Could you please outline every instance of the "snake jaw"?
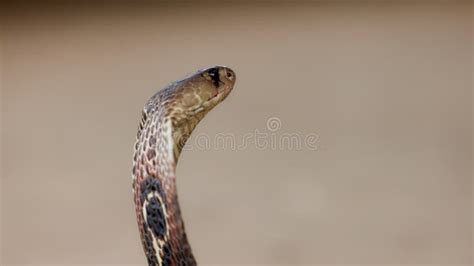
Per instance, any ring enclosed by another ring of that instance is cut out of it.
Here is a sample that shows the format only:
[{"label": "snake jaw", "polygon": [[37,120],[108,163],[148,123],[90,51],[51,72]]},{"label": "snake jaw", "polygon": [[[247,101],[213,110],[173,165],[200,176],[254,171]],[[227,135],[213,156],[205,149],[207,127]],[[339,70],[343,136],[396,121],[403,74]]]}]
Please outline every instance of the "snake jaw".
[{"label": "snake jaw", "polygon": [[214,94],[207,100],[209,101],[218,96],[220,92],[219,92],[218,88],[215,93],[216,94]]},{"label": "snake jaw", "polygon": [[194,116],[195,115],[203,111],[204,111],[204,107],[202,106],[200,106],[198,107],[185,112],[188,117]]},{"label": "snake jaw", "polygon": [[207,101],[208,102],[215,99],[215,98],[219,96],[223,93],[224,93],[225,89],[217,88],[215,92]]}]

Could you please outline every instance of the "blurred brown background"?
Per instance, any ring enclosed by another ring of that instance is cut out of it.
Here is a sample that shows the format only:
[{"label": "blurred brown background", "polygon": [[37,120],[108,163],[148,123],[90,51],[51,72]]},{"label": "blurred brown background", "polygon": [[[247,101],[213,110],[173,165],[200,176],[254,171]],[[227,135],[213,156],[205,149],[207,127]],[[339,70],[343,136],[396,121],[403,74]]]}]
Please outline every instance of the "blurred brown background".
[{"label": "blurred brown background", "polygon": [[191,243],[199,264],[405,264],[471,265],[472,257],[472,4],[468,1],[397,1],[266,3],[235,3],[214,1],[190,4],[84,4],[6,4],[2,11],[1,54],[2,99],[2,262],[6,265],[18,264],[41,265],[95,265],[108,264],[145,265],[134,215],[131,187],[132,147],[142,105],[159,88],[200,68],[216,64],[226,64],[237,72],[237,84],[229,98],[206,117],[193,134],[246,133],[265,128],[268,117],[278,117],[282,123],[281,132],[317,133],[318,150],[261,150],[251,146],[244,150],[217,149],[184,151],[178,169],[179,194]]}]

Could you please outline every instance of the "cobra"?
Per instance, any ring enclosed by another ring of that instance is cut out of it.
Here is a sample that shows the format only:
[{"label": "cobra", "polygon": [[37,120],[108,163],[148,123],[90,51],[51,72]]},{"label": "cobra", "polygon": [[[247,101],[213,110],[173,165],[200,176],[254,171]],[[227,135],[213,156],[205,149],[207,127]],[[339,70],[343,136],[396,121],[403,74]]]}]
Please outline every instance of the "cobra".
[{"label": "cobra", "polygon": [[183,147],[192,131],[208,112],[227,97],[233,88],[236,78],[234,71],[224,66],[216,66],[201,70],[179,81],[173,82],[158,92],[150,98],[143,109],[136,140],[134,151],[132,174],[134,199],[137,219],[142,245],[149,265],[197,265],[187,238],[178,200],[176,185],[176,166]]}]

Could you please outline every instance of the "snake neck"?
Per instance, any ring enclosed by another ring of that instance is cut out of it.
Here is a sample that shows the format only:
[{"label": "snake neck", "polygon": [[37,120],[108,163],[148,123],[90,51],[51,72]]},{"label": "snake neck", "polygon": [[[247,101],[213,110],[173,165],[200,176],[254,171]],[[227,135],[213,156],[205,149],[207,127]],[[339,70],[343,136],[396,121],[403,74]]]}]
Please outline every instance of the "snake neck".
[{"label": "snake neck", "polygon": [[146,104],[143,110],[135,147],[133,170],[133,187],[137,218],[143,245],[149,265],[196,265],[185,232],[184,225],[178,201],[176,186],[176,165],[184,145],[194,128],[207,113],[228,96],[235,83],[235,73],[230,68],[223,66],[216,66],[203,69],[181,80],[172,83],[153,95]]},{"label": "snake neck", "polygon": [[149,265],[196,265],[185,231],[184,224],[178,200],[176,184],[176,165],[183,146],[195,125],[186,123],[187,127],[182,127],[170,118],[162,117],[159,112],[157,117],[146,119],[138,135],[135,150],[133,174],[134,178],[133,184],[136,208],[136,213],[142,241]]}]

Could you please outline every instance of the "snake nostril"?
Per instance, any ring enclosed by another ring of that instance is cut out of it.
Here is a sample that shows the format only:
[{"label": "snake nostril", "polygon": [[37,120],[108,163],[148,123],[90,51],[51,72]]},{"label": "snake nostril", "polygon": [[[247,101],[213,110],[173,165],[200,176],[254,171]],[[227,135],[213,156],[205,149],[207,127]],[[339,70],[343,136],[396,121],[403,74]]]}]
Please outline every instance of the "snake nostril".
[{"label": "snake nostril", "polygon": [[233,73],[230,71],[226,71],[226,76],[228,79],[232,79],[233,77]]}]

